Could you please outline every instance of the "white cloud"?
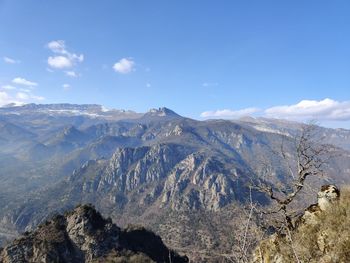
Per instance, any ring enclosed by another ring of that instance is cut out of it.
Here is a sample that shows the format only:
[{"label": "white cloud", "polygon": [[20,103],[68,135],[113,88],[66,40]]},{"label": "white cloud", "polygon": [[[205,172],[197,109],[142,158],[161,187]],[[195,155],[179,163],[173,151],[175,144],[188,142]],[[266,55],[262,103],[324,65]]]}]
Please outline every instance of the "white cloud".
[{"label": "white cloud", "polygon": [[19,90],[23,92],[29,93],[33,92],[29,89],[20,88]]},{"label": "white cloud", "polygon": [[0,107],[5,106],[9,104],[21,105],[25,103],[22,102],[17,100],[10,96],[7,92],[1,91],[0,92]]},{"label": "white cloud", "polygon": [[123,58],[118,61],[118,62],[114,64],[113,69],[117,72],[123,74],[127,74],[131,72],[133,70],[135,62],[131,59]]},{"label": "white cloud", "polygon": [[65,54],[67,53],[65,45],[65,41],[61,40],[56,40],[58,41],[52,41],[47,44],[47,46],[52,52],[61,54]]},{"label": "white cloud", "polygon": [[11,58],[4,56],[6,57],[3,57],[4,62],[8,64],[16,64],[20,63],[20,60],[16,60],[12,58]]},{"label": "white cloud", "polygon": [[10,90],[16,90],[16,87],[15,87],[11,85],[5,85],[1,86],[1,89]]},{"label": "white cloud", "polygon": [[338,101],[327,98],[322,100],[303,100],[295,104],[289,105],[275,106],[265,109],[249,108],[238,110],[225,110],[209,111],[203,112],[200,116],[204,118],[236,118],[248,115],[257,115],[272,118],[288,119],[298,121],[308,121],[312,120],[319,121],[350,121],[350,101]]},{"label": "white cloud", "polygon": [[200,116],[204,118],[237,118],[245,116],[251,115],[260,111],[258,108],[244,108],[246,109],[237,110],[233,110],[225,109],[223,110],[209,111],[202,112]]},{"label": "white cloud", "polygon": [[21,105],[31,102],[41,101],[45,99],[44,97],[35,95],[31,93],[31,90],[21,89],[21,91],[19,92],[13,93],[13,91],[12,90],[6,91],[0,91],[0,107],[3,106],[10,104]]},{"label": "white cloud", "polygon": [[281,118],[297,120],[350,120],[350,101],[346,101],[340,102],[328,98],[321,100],[303,100],[298,103],[293,105],[289,105],[277,106],[269,108],[265,110],[265,115],[268,117]]},{"label": "white cloud", "polygon": [[58,54],[54,56],[50,56],[47,61],[49,66],[53,68],[58,69],[70,68],[79,63],[83,62],[84,58],[83,54],[77,55],[79,54],[72,53],[67,50],[65,43],[65,41],[61,40],[55,40],[57,41],[52,41],[47,44],[47,46],[53,53]]},{"label": "white cloud", "polygon": [[71,88],[70,84],[63,84],[62,87],[65,91],[69,90]]},{"label": "white cloud", "polygon": [[146,87],[149,88],[151,87],[151,84],[150,83],[146,83]]},{"label": "white cloud", "polygon": [[67,68],[71,68],[73,65],[72,61],[67,58],[68,57],[61,56],[57,56],[51,57],[51,55],[48,59],[48,65],[52,67],[53,68],[60,69]]},{"label": "white cloud", "polygon": [[16,84],[17,84],[31,87],[39,85],[35,82],[33,82],[20,77],[16,77],[18,78],[15,78],[11,81]]},{"label": "white cloud", "polygon": [[65,73],[67,76],[75,78],[79,76],[75,71],[66,71]]},{"label": "white cloud", "polygon": [[16,99],[17,99],[23,102],[24,101],[33,100],[37,101],[41,101],[45,99],[44,97],[31,94],[32,93],[17,92],[16,95]]},{"label": "white cloud", "polygon": [[65,41],[61,40],[56,40],[58,41],[52,41],[47,44],[48,48],[54,53],[66,56],[69,59],[73,61],[79,62],[83,62],[84,58],[84,55],[82,54],[78,55],[74,53],[69,52],[66,48]]},{"label": "white cloud", "polygon": [[10,96],[6,93],[8,92],[0,91],[0,106],[3,106],[7,104],[12,103]]},{"label": "white cloud", "polygon": [[16,98],[22,100],[27,100],[31,97],[26,93],[22,92],[18,92],[16,95]]},{"label": "white cloud", "polygon": [[82,55],[82,54],[78,56],[74,54],[73,55],[73,59],[76,60],[81,63],[82,62],[84,61],[84,55]]},{"label": "white cloud", "polygon": [[214,87],[219,85],[219,84],[215,82],[209,83],[210,82],[206,82],[202,83],[202,86],[205,87]]},{"label": "white cloud", "polygon": [[45,100],[45,97],[42,96],[32,95],[31,94],[30,99],[32,99],[37,101],[41,101]]}]

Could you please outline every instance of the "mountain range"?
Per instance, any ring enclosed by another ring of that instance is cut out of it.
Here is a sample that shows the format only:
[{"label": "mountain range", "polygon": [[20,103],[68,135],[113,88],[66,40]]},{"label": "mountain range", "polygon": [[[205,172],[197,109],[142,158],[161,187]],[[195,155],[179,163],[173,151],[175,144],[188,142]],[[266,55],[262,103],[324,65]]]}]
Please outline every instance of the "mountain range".
[{"label": "mountain range", "polygon": [[[0,108],[0,171],[0,236],[4,243],[19,234],[33,229],[53,215],[74,208],[77,204],[93,203],[104,216],[110,217],[119,225],[144,224],[161,236],[167,246],[188,255],[192,260],[204,262],[221,262],[229,257],[235,242],[235,231],[249,192],[249,184],[256,179],[265,165],[271,168],[271,182],[276,185],[288,183],[289,164],[281,155],[281,147],[291,163],[295,163],[295,142],[304,124],[282,120],[250,117],[234,120],[213,120],[199,121],[181,116],[167,108],[153,109],[144,114],[121,110],[110,110],[98,105],[53,104],[45,105],[28,104],[23,106],[10,105]],[[329,181],[341,185],[348,184],[350,180],[350,130],[317,127],[317,139],[332,146],[333,155],[326,167],[326,176],[310,181],[315,187]],[[256,198],[264,203],[264,197],[257,194]]]}]

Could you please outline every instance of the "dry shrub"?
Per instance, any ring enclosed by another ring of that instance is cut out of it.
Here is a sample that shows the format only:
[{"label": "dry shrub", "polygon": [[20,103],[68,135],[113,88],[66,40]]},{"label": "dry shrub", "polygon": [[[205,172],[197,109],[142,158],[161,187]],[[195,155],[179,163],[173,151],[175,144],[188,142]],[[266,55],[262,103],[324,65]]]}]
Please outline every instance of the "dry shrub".
[{"label": "dry shrub", "polygon": [[96,259],[92,262],[95,263],[154,263],[154,261],[147,256],[141,253],[134,253],[130,251],[125,251],[121,254],[117,252],[111,253],[105,257],[104,258]]},{"label": "dry shrub", "polygon": [[341,190],[341,196],[340,200],[325,211],[320,213],[318,216],[315,224],[303,224],[296,230],[292,233],[291,237],[292,241],[290,241],[290,237],[279,238],[278,247],[279,252],[282,256],[285,262],[314,262],[325,262],[329,263],[342,262],[349,262],[350,258],[350,188],[348,187]]}]

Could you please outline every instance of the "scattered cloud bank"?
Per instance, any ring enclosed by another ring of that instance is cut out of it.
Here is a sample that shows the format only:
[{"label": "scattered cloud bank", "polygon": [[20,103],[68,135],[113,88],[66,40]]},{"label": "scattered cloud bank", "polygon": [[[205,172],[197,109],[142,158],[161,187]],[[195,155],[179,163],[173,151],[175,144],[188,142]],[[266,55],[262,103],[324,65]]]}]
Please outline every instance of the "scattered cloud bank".
[{"label": "scattered cloud bank", "polygon": [[19,77],[14,78],[12,81],[14,84],[22,85],[30,87],[34,87],[38,85],[36,82],[34,82],[24,79],[26,78]]},{"label": "scattered cloud bank", "polygon": [[64,40],[55,40],[57,41],[52,41],[47,44],[47,46],[54,54],[53,56],[49,56],[47,60],[48,65],[52,68],[57,69],[63,69],[72,68],[79,63],[80,63],[84,61],[84,55],[82,54],[79,55],[74,53],[69,52],[66,47],[65,42]]},{"label": "scattered cloud bank", "polygon": [[295,104],[289,105],[276,106],[265,109],[249,108],[238,110],[220,110],[203,112],[200,116],[204,118],[237,118],[252,115],[257,115],[272,118],[279,118],[300,121],[316,120],[321,121],[350,121],[350,101],[338,101],[327,98],[322,100],[303,100]]},{"label": "scattered cloud bank", "polygon": [[40,96],[37,96],[27,92],[17,92],[16,95],[16,99],[17,99],[23,102],[30,100],[35,100],[40,101],[44,100],[44,97]]},{"label": "scattered cloud bank", "polygon": [[3,57],[4,62],[8,64],[18,64],[22,61],[18,60],[8,57],[4,56],[6,57]]},{"label": "scattered cloud bank", "polygon": [[39,96],[32,94],[30,90],[25,91],[17,92],[13,94],[12,94],[8,91],[0,90],[0,107],[3,106],[10,104],[21,105],[31,102],[36,102],[45,100],[45,98],[41,96]]},{"label": "scattered cloud bank", "polygon": [[10,103],[13,103],[11,98],[10,97],[7,92],[3,91],[0,91],[0,106],[3,106]]},{"label": "scattered cloud bank", "polygon": [[115,72],[122,74],[127,74],[133,71],[134,67],[135,64],[133,60],[129,58],[123,58],[119,60],[119,61],[114,64],[113,68]]},{"label": "scattered cloud bank", "polygon": [[16,87],[15,87],[11,85],[4,85],[0,87],[2,88],[0,89],[9,90],[16,90]]},{"label": "scattered cloud bank", "polygon": [[[29,89],[20,88],[19,90],[23,92],[31,93],[30,92],[32,91]],[[17,88],[16,87],[16,89],[17,89]]]},{"label": "scattered cloud bank", "polygon": [[265,115],[269,117],[281,118],[301,120],[307,119],[324,120],[335,120],[339,121],[344,120],[350,120],[350,101],[346,101],[340,102],[327,98],[319,101],[315,100],[303,100],[296,104],[292,105],[288,105],[272,107],[265,110]]},{"label": "scattered cloud bank", "polygon": [[[7,84],[0,86],[0,107],[10,104],[21,105],[32,102],[36,102],[45,100],[44,97],[33,94],[34,87],[38,86],[38,83],[31,81],[21,77],[17,77],[12,80],[12,84]],[[23,87],[17,87],[17,85]]]},{"label": "scattered cloud bank", "polygon": [[254,114],[254,113],[259,112],[259,109],[257,108],[245,108],[247,109],[236,110],[232,110],[226,109],[223,110],[209,111],[202,112],[200,116],[204,118],[237,118]]}]

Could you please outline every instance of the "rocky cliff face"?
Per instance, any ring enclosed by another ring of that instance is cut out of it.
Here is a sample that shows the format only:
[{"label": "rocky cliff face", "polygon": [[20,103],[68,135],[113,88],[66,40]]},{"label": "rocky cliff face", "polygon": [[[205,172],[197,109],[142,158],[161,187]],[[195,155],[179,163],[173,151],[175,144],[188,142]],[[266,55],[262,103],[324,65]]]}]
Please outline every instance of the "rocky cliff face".
[{"label": "rocky cliff face", "polygon": [[191,209],[198,209],[203,208],[209,210],[217,210],[230,202],[234,197],[236,189],[234,183],[236,170],[226,170],[223,163],[213,157],[209,157],[204,154],[196,153],[188,156],[175,166],[165,181],[163,190],[161,194],[162,205],[170,204],[171,208],[177,210],[181,209],[181,207],[187,207]]},{"label": "rocky cliff face", "polygon": [[159,237],[152,233],[142,228],[131,228],[123,230],[113,224],[110,219],[104,219],[92,206],[86,205],[76,207],[73,211],[64,214],[56,216],[38,227],[35,231],[25,233],[25,235],[17,239],[11,244],[5,247],[0,253],[0,263],[51,262],[117,262],[188,262],[186,257],[181,257],[174,252],[167,249]]},{"label": "rocky cliff face", "polygon": [[237,177],[243,174],[238,164],[234,162],[230,165],[225,164],[223,160],[204,152],[193,152],[190,148],[175,144],[158,144],[150,147],[126,148],[117,149],[110,160],[90,161],[74,172],[70,178],[67,186],[70,191],[66,193],[64,199],[69,200],[80,198],[86,201],[94,200],[100,204],[108,204],[122,208],[138,205],[146,208],[152,205],[159,207],[169,207],[175,210],[188,209],[194,210],[198,209],[217,210],[230,203],[244,187],[238,189],[237,185],[242,179]]}]

